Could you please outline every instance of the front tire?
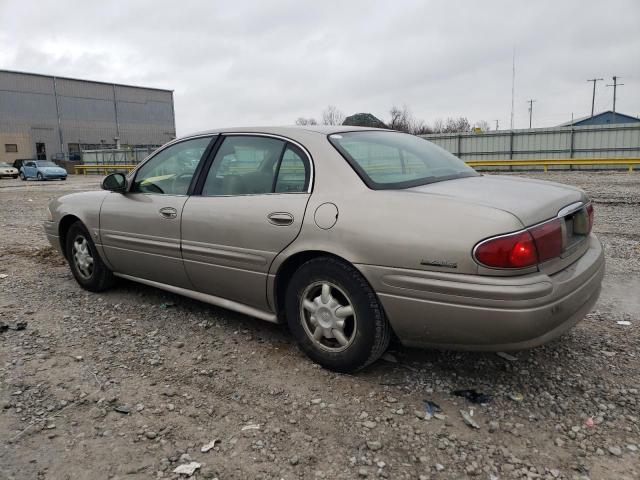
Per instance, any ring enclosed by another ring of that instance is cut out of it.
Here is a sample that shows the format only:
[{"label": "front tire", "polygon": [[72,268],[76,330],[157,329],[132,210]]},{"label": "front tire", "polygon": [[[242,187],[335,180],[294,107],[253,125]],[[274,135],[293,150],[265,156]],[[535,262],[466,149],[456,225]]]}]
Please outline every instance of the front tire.
[{"label": "front tire", "polygon": [[320,257],[304,263],[293,275],[287,289],[285,303],[286,316],[289,327],[300,347],[311,359],[328,369],[340,372],[352,372],[363,368],[377,360],[388,347],[391,335],[391,329],[386,319],[382,308],[375,293],[364,277],[351,265],[332,257]]},{"label": "front tire", "polygon": [[98,253],[89,233],[81,221],[77,221],[69,228],[66,238],[66,256],[74,277],[80,286],[85,289],[94,292],[100,292],[110,287],[116,282],[112,272],[102,261]]},{"label": "front tire", "polygon": [[18,177],[18,175],[13,175],[12,177],[13,179],[17,179]]}]

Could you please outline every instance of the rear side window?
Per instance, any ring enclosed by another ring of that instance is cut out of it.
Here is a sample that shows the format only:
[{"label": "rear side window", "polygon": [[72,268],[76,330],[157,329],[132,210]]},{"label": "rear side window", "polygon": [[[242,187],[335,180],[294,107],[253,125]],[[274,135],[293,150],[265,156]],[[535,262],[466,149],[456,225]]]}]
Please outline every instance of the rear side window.
[{"label": "rear side window", "polygon": [[425,140],[415,136],[397,132],[379,131],[359,131],[330,135],[329,140],[351,165],[368,187],[375,189],[386,189],[405,188],[444,180],[479,175],[462,161],[445,150]]},{"label": "rear side window", "polygon": [[226,137],[217,152],[206,178],[202,192],[202,196],[227,196],[301,192],[307,191],[309,169],[305,156],[296,148],[282,140],[269,137],[241,135]]},{"label": "rear side window", "polygon": [[281,193],[294,192],[298,193],[307,191],[309,171],[305,160],[306,156],[296,148],[289,145],[285,150],[279,167],[275,189],[275,193]]}]

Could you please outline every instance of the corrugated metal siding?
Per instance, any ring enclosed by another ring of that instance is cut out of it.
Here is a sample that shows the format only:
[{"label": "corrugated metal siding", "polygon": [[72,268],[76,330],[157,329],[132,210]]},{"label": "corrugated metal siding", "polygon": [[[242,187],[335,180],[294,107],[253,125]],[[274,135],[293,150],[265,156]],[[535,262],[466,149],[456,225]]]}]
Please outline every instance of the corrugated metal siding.
[{"label": "corrugated metal siding", "polygon": [[516,160],[608,157],[606,158],[640,157],[640,124],[619,124],[604,126],[559,127],[544,129],[539,129],[487,132],[479,134],[472,133],[424,135],[424,138],[438,145],[464,160],[486,160],[511,159]]},{"label": "corrugated metal siding", "polygon": [[118,131],[121,145],[161,145],[175,137],[175,124],[173,110],[173,96],[171,91],[126,86],[56,77],[52,77],[16,72],[0,71],[0,132],[21,132],[31,136],[31,152],[25,152],[21,158],[33,157],[35,153],[35,142],[44,141],[49,158],[60,152],[60,135],[58,131],[58,115],[59,111],[64,155],[68,153],[68,143],[93,144],[114,144]]}]

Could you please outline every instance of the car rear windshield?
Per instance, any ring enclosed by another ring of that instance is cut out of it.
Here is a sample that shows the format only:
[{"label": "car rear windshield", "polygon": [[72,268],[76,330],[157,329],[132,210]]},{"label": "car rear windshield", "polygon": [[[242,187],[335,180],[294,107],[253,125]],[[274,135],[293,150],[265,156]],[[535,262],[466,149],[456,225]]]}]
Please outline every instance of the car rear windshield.
[{"label": "car rear windshield", "polygon": [[357,131],[329,135],[329,140],[351,165],[370,189],[401,189],[445,180],[480,175],[459,159],[445,150],[426,140],[416,136],[397,132],[385,131]]}]

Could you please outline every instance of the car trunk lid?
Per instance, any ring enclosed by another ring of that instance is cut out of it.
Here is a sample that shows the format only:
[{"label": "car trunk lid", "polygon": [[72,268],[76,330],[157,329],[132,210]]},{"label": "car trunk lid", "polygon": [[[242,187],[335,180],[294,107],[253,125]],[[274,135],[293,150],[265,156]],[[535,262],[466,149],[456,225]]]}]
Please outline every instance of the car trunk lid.
[{"label": "car trunk lid", "polygon": [[557,216],[562,209],[570,205],[587,201],[586,195],[579,189],[558,183],[506,176],[483,175],[433,183],[412,188],[408,190],[433,195],[444,196],[509,212],[518,218],[526,228]]},{"label": "car trunk lid", "polygon": [[[445,196],[460,201],[487,206],[507,212],[519,219],[523,226],[532,231],[531,227],[543,224],[548,225],[548,221],[559,218],[562,231],[562,248],[560,254],[539,263],[540,270],[551,275],[565,268],[584,253],[590,228],[588,224],[589,219],[585,206],[589,201],[584,192],[577,188],[557,183],[513,177],[487,176],[489,175],[441,182],[417,187],[410,190],[432,195]],[[496,232],[497,236],[510,232]]]}]

